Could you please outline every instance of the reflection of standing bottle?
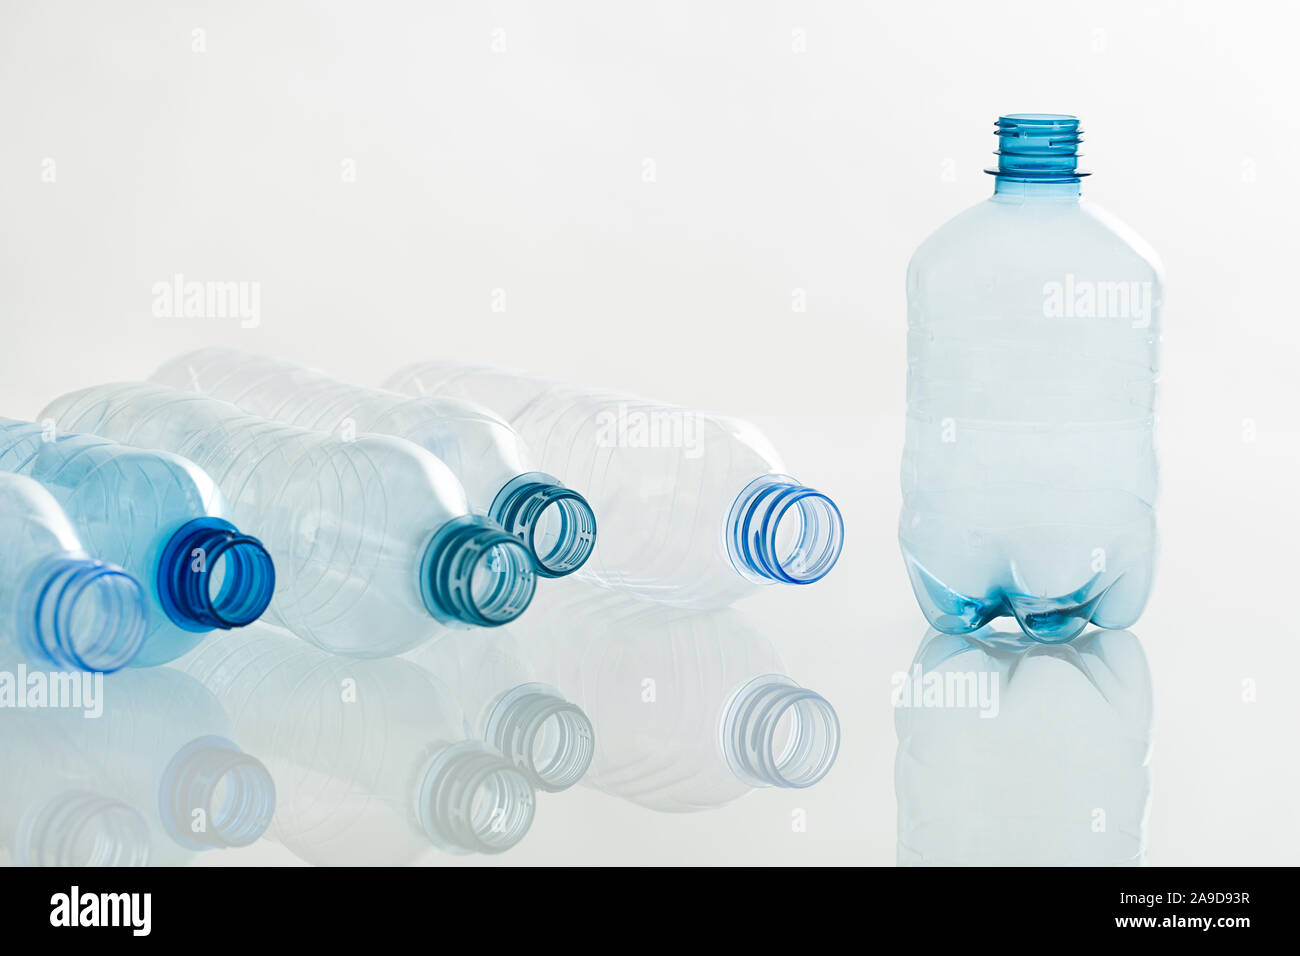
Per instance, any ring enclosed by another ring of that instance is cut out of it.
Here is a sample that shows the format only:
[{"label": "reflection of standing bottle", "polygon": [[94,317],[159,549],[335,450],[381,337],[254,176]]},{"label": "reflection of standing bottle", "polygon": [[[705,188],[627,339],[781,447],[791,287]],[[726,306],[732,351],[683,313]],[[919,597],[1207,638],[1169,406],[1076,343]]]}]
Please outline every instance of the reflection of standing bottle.
[{"label": "reflection of standing bottle", "polygon": [[189,461],[167,453],[137,449],[89,435],[51,435],[42,425],[0,419],[0,469],[22,473],[38,481],[59,501],[85,546],[98,556],[121,565],[141,582],[148,597],[148,624],[143,646],[132,662],[136,666],[156,665],[180,656],[212,629],[244,626],[261,615],[274,592],[274,570],[270,557],[257,539],[241,534],[229,521],[229,507],[210,477]]},{"label": "reflection of standing bottle", "polygon": [[1014,616],[1027,635],[1044,642],[1069,641],[1090,623],[1115,629],[1133,625],[1145,605],[1154,573],[1156,470],[1154,422],[1158,349],[1163,301],[1161,264],[1151,248],[1109,214],[1081,198],[1076,156],[1081,130],[1075,116],[1018,113],[998,119],[999,157],[994,195],[942,226],[917,249],[908,268],[908,408],[899,539],[917,599],[932,626],[947,633],[972,632],[997,617]]},{"label": "reflection of standing bottle", "polygon": [[596,520],[580,493],[537,471],[523,442],[505,422],[484,408],[462,400],[432,396],[413,397],[343,383],[294,363],[231,349],[207,348],[178,357],[160,368],[150,379],[158,384],[217,397],[264,418],[325,432],[353,431],[398,436],[425,448],[444,461],[460,481],[475,512],[492,518],[528,546],[538,575],[554,577],[570,574],[585,562],[595,542]]},{"label": "reflection of standing bottle", "polygon": [[50,493],[30,478],[0,471],[0,643],[13,643],[15,651],[33,662],[74,670],[113,671],[126,665],[136,656],[144,639],[146,622],[145,594],[137,580],[121,568],[87,557],[69,520]]},{"label": "reflection of standing bottle", "polygon": [[931,630],[925,637],[909,672],[896,678],[895,721],[899,739],[895,772],[898,803],[898,862],[905,865],[1126,865],[1143,863],[1150,789],[1151,678],[1141,646],[1130,632],[1094,630],[1067,645],[1032,644],[1020,634],[984,629],[971,635],[947,635]]},{"label": "reflection of standing bottle", "polygon": [[6,708],[0,709],[0,812],[0,847],[8,850],[12,864],[23,866],[143,866],[150,857],[150,834],[143,815],[133,807],[97,790],[102,782],[81,749],[39,714]]},{"label": "reflection of standing bottle", "polygon": [[535,794],[525,777],[500,754],[465,738],[464,719],[449,692],[419,666],[401,659],[355,660],[329,655],[264,624],[211,637],[175,665],[204,683],[230,710],[241,738],[265,758],[276,783],[278,805],[270,835],[306,861],[324,865],[396,865],[414,862],[432,846],[451,853],[498,853],[516,844],[531,827]]},{"label": "reflection of standing bottle", "polygon": [[505,418],[530,446],[544,472],[561,475],[584,490],[601,526],[596,549],[578,576],[664,604],[701,608],[723,607],[767,584],[811,584],[827,574],[839,558],[844,533],[839,510],[828,497],[790,478],[767,439],[751,423],[620,394],[564,385],[519,372],[448,362],[427,362],[406,368],[389,379],[387,387],[411,395],[434,395],[468,400],[488,407]]},{"label": "reflection of standing bottle", "polygon": [[511,621],[527,607],[535,582],[530,556],[519,542],[485,519],[469,515],[463,489],[445,466],[425,450],[401,439],[366,434],[349,441],[247,415],[226,402],[148,384],[118,383],[82,390],[55,400],[42,415],[65,430],[87,432],[141,447],[163,449],[188,458],[209,473],[227,495],[239,526],[257,534],[276,558],[277,588],[268,615],[304,639],[337,653],[377,657],[413,648],[446,625],[489,626]]},{"label": "reflection of standing bottle", "polygon": [[691,612],[658,606],[585,585],[569,584],[551,588],[528,619],[516,627],[537,662],[539,674],[588,712],[596,729],[596,751],[586,783],[656,811],[688,811],[718,807],[763,786],[803,788],[818,782],[831,769],[838,751],[840,724],[829,702],[782,675],[782,664],[768,640],[738,611]]},{"label": "reflection of standing bottle", "polygon": [[503,628],[450,634],[408,653],[407,658],[425,668],[456,695],[465,716],[467,736],[484,742],[512,760],[538,790],[561,792],[579,781],[588,769],[594,749],[594,732],[585,712],[551,687],[538,682],[521,648],[510,633]]}]

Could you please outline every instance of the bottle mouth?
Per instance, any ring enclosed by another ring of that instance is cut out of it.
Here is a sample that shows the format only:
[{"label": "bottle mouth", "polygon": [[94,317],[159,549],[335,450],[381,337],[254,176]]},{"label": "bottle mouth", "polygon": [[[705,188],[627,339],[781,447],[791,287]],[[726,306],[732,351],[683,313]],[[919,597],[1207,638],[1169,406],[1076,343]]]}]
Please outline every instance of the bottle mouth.
[{"label": "bottle mouth", "polygon": [[581,568],[594,550],[597,530],[594,512],[582,495],[550,476],[535,472],[517,476],[502,488],[490,508],[490,514],[507,532],[519,538],[531,554],[536,572],[543,577],[563,577]]},{"label": "bottle mouth", "polygon": [[1016,182],[1047,183],[1077,183],[1090,173],[1076,169],[1078,146],[1082,141],[1082,131],[1077,117],[1068,114],[1023,113],[1003,115],[995,123],[995,133],[998,137],[999,149],[994,152],[999,158],[998,166],[984,171],[1001,179]]},{"label": "bottle mouth", "polygon": [[498,701],[488,721],[485,738],[526,775],[534,787],[545,792],[560,792],[576,784],[586,773],[594,755],[594,732],[591,722],[583,710],[544,685],[532,683],[515,687]]},{"label": "bottle mouth", "polygon": [[141,813],[124,803],[89,791],[69,791],[59,794],[42,804],[20,822],[16,842],[15,862],[20,866],[111,867],[145,866],[148,862],[150,839],[147,823]]},{"label": "bottle mouth", "polygon": [[124,667],[133,660],[142,647],[148,625],[144,590],[133,576],[117,566],[86,558],[57,558],[38,566],[26,590],[26,605],[19,619],[28,622],[27,632],[19,639],[30,656],[48,661],[58,667],[108,673]]},{"label": "bottle mouth", "polygon": [[799,484],[789,477],[768,475],[751,482],[734,501],[728,521],[727,545],[733,566],[745,576],[762,583],[771,581],[790,584],[809,584],[821,579],[834,567],[842,550],[844,534],[842,517],[837,506],[828,496]]},{"label": "bottle mouth", "polygon": [[270,774],[262,763],[225,738],[209,736],[193,740],[176,753],[164,772],[159,792],[159,808],[165,828],[174,842],[188,849],[201,850],[247,846],[260,838],[269,825],[275,810],[275,786]]},{"label": "bottle mouth", "polygon": [[255,622],[266,610],[274,594],[275,570],[272,558],[258,539],[241,533],[229,522],[212,516],[189,521],[174,534],[165,547],[157,569],[157,590],[162,608],[172,622],[185,631],[195,632],[242,627]]},{"label": "bottle mouth", "polygon": [[827,700],[781,675],[764,675],[749,682],[737,691],[727,705],[721,731],[723,750],[733,774],[752,786],[773,786],[785,788],[806,788],[818,782],[829,772],[839,754],[840,730],[837,713]]},{"label": "bottle mouth", "polygon": [[535,813],[535,795],[528,779],[503,756],[479,743],[466,741],[448,748],[433,757],[423,773],[417,796],[417,815],[429,839],[444,851],[455,853],[500,853],[516,845],[530,829]]},{"label": "bottle mouth", "polygon": [[531,555],[520,541],[503,531],[487,518],[464,516],[448,523],[433,536],[426,548],[420,571],[421,592],[427,609],[436,619],[449,624],[489,627],[508,623],[522,614],[532,600],[536,584]]}]

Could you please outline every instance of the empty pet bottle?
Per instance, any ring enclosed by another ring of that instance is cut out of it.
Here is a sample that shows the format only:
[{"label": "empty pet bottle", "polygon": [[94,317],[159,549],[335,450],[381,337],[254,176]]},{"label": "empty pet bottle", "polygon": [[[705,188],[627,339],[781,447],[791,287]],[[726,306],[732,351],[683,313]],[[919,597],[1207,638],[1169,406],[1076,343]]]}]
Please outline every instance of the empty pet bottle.
[{"label": "empty pet bottle", "polygon": [[147,619],[145,592],[137,580],[121,568],[90,557],[85,553],[72,525],[50,492],[28,477],[0,471],[0,643],[7,643],[29,661],[58,668],[109,672],[128,665],[142,647]]},{"label": "empty pet bottle", "polygon": [[746,422],[615,393],[562,385],[523,373],[448,362],[429,362],[409,367],[391,378],[386,386],[408,394],[463,398],[486,406],[503,416],[530,446],[543,472],[563,475],[584,491],[600,521],[599,542],[580,575],[644,598],[678,606],[708,608],[725,606],[768,583],[809,584],[823,577],[838,560],[844,531],[839,511],[831,499],[788,476],[777,455],[756,427]]},{"label": "empty pet bottle", "polygon": [[807,788],[827,775],[837,758],[840,734],[837,714],[825,699],[788,678],[772,645],[741,612],[731,609],[697,612],[651,604],[577,582],[541,595],[538,608],[517,626],[541,676],[585,710],[596,729],[595,755],[584,783],[652,810],[671,812],[702,810],[722,806],[760,787]]},{"label": "empty pet bottle", "polygon": [[261,543],[231,525],[229,507],[212,479],[192,462],[165,452],[137,449],[90,435],[63,435],[46,426],[0,419],[0,470],[25,474],[42,484],[59,502],[85,547],[100,558],[119,564],[140,581],[148,596],[148,620],[143,646],[131,663],[135,666],[155,665],[180,657],[211,630],[243,626],[263,614],[272,596],[275,582],[273,563]]},{"label": "empty pet bottle", "polygon": [[226,402],[150,384],[121,383],[82,390],[54,401],[41,417],[66,430],[96,434],[139,447],[164,449],[190,459],[212,476],[230,501],[235,522],[264,542],[275,560],[278,585],[267,616],[304,638],[332,652],[380,657],[414,647],[444,626],[492,626],[512,620],[527,607],[536,582],[527,550],[488,519],[470,516],[463,489],[444,464],[427,451],[399,438],[363,434],[350,441],[248,415]]},{"label": "empty pet bottle", "polygon": [[942,226],[917,249],[908,268],[908,403],[899,534],[903,555],[920,606],[933,627],[948,634],[975,631],[996,617],[1013,616],[1027,635],[1044,642],[1069,641],[1091,621],[1108,628],[1126,628],[1139,617],[1151,588],[1155,555],[1156,452],[1153,433],[1163,276],[1156,254],[1127,227],[1081,197],[1076,155],[1081,132],[1074,116],[1018,113],[998,119],[999,156],[993,196]]},{"label": "empty pet bottle", "polygon": [[1130,632],[1092,629],[1070,644],[1044,645],[989,626],[971,634],[949,635],[930,629],[907,673],[894,675],[895,722],[898,736],[895,776],[898,808],[897,862],[901,865],[1001,865],[1024,866],[1140,865],[1144,862],[1150,791],[1152,692],[1150,673],[1139,642]]},{"label": "empty pet bottle", "polygon": [[506,627],[488,633],[454,632],[411,651],[406,657],[431,673],[453,692],[466,718],[466,736],[479,739],[511,759],[537,789],[549,792],[563,791],[579,781],[586,772],[593,756],[594,730],[584,711],[550,686],[539,682],[528,656]]},{"label": "empty pet bottle", "polygon": [[204,683],[226,705],[242,741],[264,758],[276,783],[278,804],[270,835],[306,861],[324,865],[395,865],[413,862],[433,847],[452,853],[498,853],[518,843],[532,824],[535,797],[527,779],[502,755],[464,736],[464,719],[448,691],[420,667],[404,659],[358,660],[331,656],[261,623],[211,637],[175,665]]},{"label": "empty pet bottle", "polygon": [[166,386],[210,395],[233,403],[249,413],[277,421],[336,434],[372,433],[399,436],[429,450],[451,469],[465,489],[472,510],[489,516],[529,547],[539,576],[561,577],[578,569],[587,559],[595,543],[596,522],[590,507],[578,492],[538,471],[521,439],[503,420],[483,407],[460,399],[437,396],[414,397],[346,384],[294,363],[230,349],[206,348],[180,356],[159,369],[150,380]]}]

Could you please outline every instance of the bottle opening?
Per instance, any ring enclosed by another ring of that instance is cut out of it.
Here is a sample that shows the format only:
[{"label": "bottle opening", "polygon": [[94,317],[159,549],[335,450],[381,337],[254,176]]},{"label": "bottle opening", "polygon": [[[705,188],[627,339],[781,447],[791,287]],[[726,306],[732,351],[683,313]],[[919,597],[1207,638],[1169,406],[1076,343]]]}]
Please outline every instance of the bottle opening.
[{"label": "bottle opening", "polygon": [[722,730],[723,749],[733,773],[752,786],[774,786],[786,788],[805,788],[818,782],[829,772],[838,755],[840,728],[835,710],[825,699],[780,675],[765,675],[749,682],[736,693],[726,708]]},{"label": "bottle opening", "polygon": [[1077,183],[1090,173],[1077,170],[1078,145],[1082,142],[1082,132],[1077,117],[1066,114],[1036,113],[1005,114],[994,123],[999,146],[995,153],[999,158],[998,167],[984,170],[1004,180],[1021,183]]},{"label": "bottle opening", "polygon": [[494,708],[485,735],[488,741],[526,775],[535,788],[548,792],[560,792],[577,783],[585,774],[594,755],[594,731],[587,715],[577,706],[542,684],[523,684],[504,695]]},{"label": "bottle opening", "polygon": [[165,827],[174,841],[184,847],[198,850],[247,846],[260,838],[269,825],[275,809],[275,790],[273,780],[263,764],[226,739],[210,736],[191,741],[174,756],[165,771],[159,794],[159,804]]},{"label": "bottle opening", "polygon": [[145,866],[149,860],[149,833],[145,819],[137,810],[124,803],[88,791],[69,791],[59,794],[42,804],[20,822],[15,847],[15,861],[22,866],[101,867]]},{"label": "bottle opening", "polygon": [[182,629],[193,632],[242,627],[254,622],[264,613],[274,595],[275,573],[273,561],[263,545],[255,538],[241,533],[229,522],[212,516],[189,521],[173,536],[164,550],[157,572],[157,585],[160,602],[169,619]]},{"label": "bottle opening", "polygon": [[578,492],[564,486],[550,476],[539,473],[530,473],[513,478],[498,494],[489,513],[509,533],[519,538],[529,550],[538,574],[545,577],[561,577],[577,571],[589,558],[595,546],[596,520],[590,505]]},{"label": "bottle opening", "polygon": [[747,577],[763,582],[772,581],[791,584],[810,584],[825,576],[835,566],[842,549],[844,535],[842,517],[835,503],[824,494],[798,484],[787,476],[766,476],[751,483],[736,499],[729,517],[728,550],[734,566]]},{"label": "bottle opening", "polygon": [[147,623],[144,591],[134,577],[116,566],[85,558],[59,558],[38,567],[26,592],[30,606],[20,618],[30,622],[30,630],[21,640],[29,654],[64,668],[110,673],[130,663],[141,649],[145,636]]},{"label": "bottle opening", "polygon": [[444,622],[472,626],[499,626],[515,619],[529,606],[536,586],[532,557],[521,543],[486,519],[467,516],[451,521],[433,536],[426,549],[420,572],[422,594],[426,607],[433,616]]},{"label": "bottle opening", "polygon": [[416,797],[418,814],[427,836],[438,846],[452,853],[499,853],[517,844],[531,827],[535,809],[534,792],[526,777],[499,754],[477,743],[467,741],[449,748],[434,756],[424,774]]}]

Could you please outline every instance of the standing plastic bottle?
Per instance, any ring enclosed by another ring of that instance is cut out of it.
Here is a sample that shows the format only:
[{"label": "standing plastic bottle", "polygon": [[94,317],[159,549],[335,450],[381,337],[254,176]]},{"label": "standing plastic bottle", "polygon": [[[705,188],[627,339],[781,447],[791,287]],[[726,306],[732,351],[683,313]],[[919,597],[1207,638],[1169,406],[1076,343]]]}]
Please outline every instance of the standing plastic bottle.
[{"label": "standing plastic bottle", "polygon": [[275,579],[272,560],[260,542],[231,525],[229,506],[211,478],[191,462],[169,453],[130,448],[95,436],[58,434],[45,426],[0,418],[0,470],[25,474],[42,484],[57,499],[88,550],[102,558],[119,564],[140,581],[148,594],[148,621],[143,645],[131,665],[152,666],[180,657],[211,630],[243,626],[260,617],[273,596]]},{"label": "standing plastic bottle", "polygon": [[567,386],[523,373],[450,362],[426,362],[394,374],[386,386],[410,395],[437,395],[465,399],[487,406],[505,418],[530,446],[544,472],[563,475],[584,490],[601,523],[598,546],[579,576],[662,603],[695,608],[723,607],[769,583],[810,584],[828,573],[839,557],[843,539],[842,519],[832,500],[790,478],[768,441],[749,423],[611,392]]},{"label": "standing plastic bottle", "polygon": [[349,441],[251,416],[225,402],[149,384],[121,383],[86,389],[57,399],[41,415],[67,430],[100,435],[140,447],[164,449],[190,459],[212,476],[230,501],[236,524],[258,535],[276,560],[277,586],[268,616],[307,640],[335,653],[380,657],[410,649],[446,626],[493,626],[513,620],[528,606],[536,583],[529,554],[519,542],[486,519],[470,516],[463,489],[445,465],[428,452],[400,438],[363,434]]},{"label": "standing plastic bottle", "polygon": [[559,578],[580,568],[595,545],[596,520],[581,494],[536,469],[522,440],[504,421],[483,407],[458,399],[430,396],[418,398],[346,384],[293,363],[231,349],[206,348],[180,356],[158,369],[150,381],[230,401],[251,414],[301,427],[339,434],[362,432],[402,437],[430,451],[450,468],[464,486],[472,510],[493,519],[529,547],[538,575]]},{"label": "standing plastic bottle", "polygon": [[901,547],[916,596],[930,624],[948,634],[974,631],[998,616],[1014,616],[1027,635],[1044,642],[1069,641],[1090,622],[1118,629],[1136,622],[1148,598],[1154,570],[1157,473],[1154,431],[1157,362],[1162,306],[1162,271],[1155,253],[1125,226],[1081,197],[1076,155],[1081,132],[1075,117],[1055,114],[1015,114],[998,119],[999,157],[993,196],[940,227],[914,254],[908,272],[908,415],[902,473]]},{"label": "standing plastic bottle", "polygon": [[539,607],[516,627],[533,656],[538,674],[585,710],[596,729],[595,753],[585,784],[658,812],[686,812],[720,807],[760,787],[805,789],[821,780],[832,769],[838,753],[840,730],[835,709],[824,698],[787,677],[772,644],[736,609],[696,612],[654,605],[579,583],[565,584],[539,597]]},{"label": "standing plastic bottle", "polygon": [[175,665],[202,682],[220,698],[234,718],[240,738],[265,759],[277,786],[278,805],[270,835],[306,861],[322,865],[398,865],[414,862],[433,846],[450,853],[499,853],[514,845],[527,833],[533,818],[535,796],[525,777],[503,756],[464,736],[464,719],[446,688],[415,664],[398,658],[359,661],[330,656],[263,624],[212,637]]},{"label": "standing plastic bottle", "polygon": [[48,490],[26,476],[0,472],[0,643],[9,642],[17,652],[30,661],[58,668],[109,672],[129,664],[143,645],[147,616],[145,593],[137,580],[122,568],[91,558],[84,551],[69,520]]},{"label": "standing plastic bottle", "polygon": [[908,673],[895,676],[895,724],[898,736],[895,774],[898,808],[898,865],[995,865],[1024,866],[1140,865],[1144,862],[1151,787],[1152,686],[1150,672],[1139,642],[1127,631],[1092,630],[1067,645],[1043,645],[990,626],[965,636],[928,631]]},{"label": "standing plastic bottle", "polygon": [[560,793],[578,782],[588,770],[594,750],[594,730],[584,711],[550,686],[539,682],[523,648],[504,627],[489,633],[453,633],[426,643],[405,656],[439,679],[455,694],[466,720],[465,735],[484,742],[510,759],[537,790]]}]

